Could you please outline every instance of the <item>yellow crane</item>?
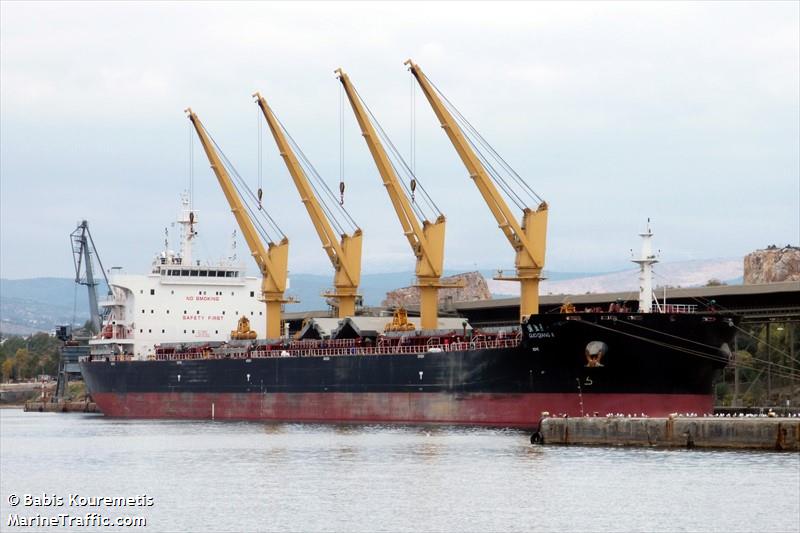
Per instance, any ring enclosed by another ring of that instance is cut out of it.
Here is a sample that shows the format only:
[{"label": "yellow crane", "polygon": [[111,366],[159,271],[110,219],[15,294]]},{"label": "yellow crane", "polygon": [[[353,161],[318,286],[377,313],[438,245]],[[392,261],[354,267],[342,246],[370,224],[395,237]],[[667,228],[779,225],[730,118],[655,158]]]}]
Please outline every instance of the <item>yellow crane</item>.
[{"label": "yellow crane", "polygon": [[355,315],[355,307],[361,270],[362,232],[358,227],[351,234],[343,233],[337,235],[323,209],[304,170],[286,137],[283,128],[264,98],[258,92],[254,96],[268,124],[277,145],[279,152],[285,163],[322,244],[324,250],[328,256],[335,270],[334,285],[335,291],[323,295],[337,299],[339,318]]},{"label": "yellow crane", "polygon": [[529,315],[538,313],[539,303],[539,285],[542,270],[544,266],[548,209],[547,203],[542,200],[535,210],[524,206],[520,224],[514,216],[492,180],[484,164],[478,156],[450,111],[419,66],[409,59],[405,63],[417,81],[446,133],[501,229],[516,252],[515,261],[516,277],[497,277],[497,279],[521,281],[520,315],[523,319]]},{"label": "yellow crane", "polygon": [[396,172],[376,132],[363,103],[358,95],[347,74],[341,69],[336,69],[338,78],[342,84],[368,147],[380,174],[404,233],[416,257],[416,267],[417,285],[420,291],[420,312],[422,329],[438,329],[438,288],[462,286],[457,283],[441,283],[443,267],[446,218],[440,213],[433,222],[425,219],[420,222],[408,198],[402,189]]},{"label": "yellow crane", "polygon": [[284,293],[287,284],[288,264],[288,240],[285,236],[277,243],[269,241],[266,248],[240,196],[213,143],[197,115],[189,107],[186,112],[196,131],[209,161],[238,224],[262,275],[261,298],[266,303],[266,332],[267,338],[275,339],[281,337],[281,306],[285,302]]}]

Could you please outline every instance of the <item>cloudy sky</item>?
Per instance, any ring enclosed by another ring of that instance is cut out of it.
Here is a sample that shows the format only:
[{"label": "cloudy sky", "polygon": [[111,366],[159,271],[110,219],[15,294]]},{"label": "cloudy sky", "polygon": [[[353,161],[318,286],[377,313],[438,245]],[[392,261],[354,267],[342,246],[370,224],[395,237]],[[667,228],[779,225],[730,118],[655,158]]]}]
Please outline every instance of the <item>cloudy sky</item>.
[{"label": "cloudy sky", "polygon": [[[800,243],[800,20],[798,2],[606,3],[196,3],[2,3],[0,35],[0,274],[5,278],[72,275],[68,235],[80,219],[88,219],[105,265],[143,273],[162,244],[164,229],[176,216],[180,192],[188,187],[192,132],[183,110],[192,107],[251,186],[258,186],[258,128],[265,128],[250,95],[258,89],[323,176],[335,187],[340,169],[340,87],[332,71],[343,67],[402,153],[410,151],[411,79],[402,62],[411,56],[505,158],[550,205],[547,269],[561,271],[608,271],[623,268],[647,217],[652,218],[657,246],[666,260],[740,257],[758,247]],[[415,97],[416,165],[419,178],[448,218],[447,269],[512,267],[514,256],[419,91]],[[413,270],[413,259],[349,108],[343,114],[346,206],[364,231],[364,272]],[[270,136],[262,136],[264,204],[290,238],[290,268],[293,272],[326,274],[330,268]],[[200,222],[197,255],[214,259],[228,254],[234,222],[198,142],[194,141],[194,200]]]}]

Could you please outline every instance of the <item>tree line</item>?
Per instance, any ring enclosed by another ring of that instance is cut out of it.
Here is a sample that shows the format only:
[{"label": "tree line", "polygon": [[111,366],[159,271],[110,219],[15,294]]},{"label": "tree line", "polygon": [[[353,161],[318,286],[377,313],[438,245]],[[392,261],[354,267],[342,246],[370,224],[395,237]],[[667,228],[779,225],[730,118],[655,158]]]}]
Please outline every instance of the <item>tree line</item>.
[{"label": "tree line", "polygon": [[[736,344],[731,363],[722,374],[715,387],[717,404],[729,406],[737,402],[739,406],[785,406],[788,399],[791,407],[800,405],[800,324],[789,322],[768,322],[742,325],[741,330],[737,335]],[[735,398],[735,377],[734,368],[739,365],[739,396]]]},{"label": "tree line", "polygon": [[12,336],[4,339],[0,345],[0,369],[3,381],[22,381],[33,378],[41,374],[56,375],[58,371],[60,341],[47,333],[37,333],[28,337]]}]

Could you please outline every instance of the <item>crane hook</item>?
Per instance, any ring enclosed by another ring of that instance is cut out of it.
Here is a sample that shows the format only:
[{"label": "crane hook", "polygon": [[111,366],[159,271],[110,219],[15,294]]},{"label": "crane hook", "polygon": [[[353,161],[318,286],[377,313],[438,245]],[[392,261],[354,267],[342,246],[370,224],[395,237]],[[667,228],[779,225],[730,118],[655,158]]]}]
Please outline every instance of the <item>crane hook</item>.
[{"label": "crane hook", "polygon": [[415,200],[415,191],[417,184],[416,179],[412,177],[410,185],[411,193],[411,199],[413,203]]},{"label": "crane hook", "polygon": [[261,210],[262,210],[262,202],[263,192],[262,188],[259,188],[257,192],[258,202],[258,209]]},{"label": "crane hook", "polygon": [[344,199],[345,185],[344,181],[340,181],[339,185],[340,197],[340,205],[344,206]]}]

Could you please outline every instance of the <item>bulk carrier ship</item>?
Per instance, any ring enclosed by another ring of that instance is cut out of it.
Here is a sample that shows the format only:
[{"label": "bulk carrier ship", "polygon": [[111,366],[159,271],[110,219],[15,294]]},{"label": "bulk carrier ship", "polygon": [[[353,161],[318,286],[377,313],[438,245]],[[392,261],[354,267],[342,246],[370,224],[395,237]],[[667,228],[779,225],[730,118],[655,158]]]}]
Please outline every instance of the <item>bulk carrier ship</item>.
[{"label": "bulk carrier ship", "polygon": [[635,312],[615,303],[605,312],[583,312],[566,303],[558,314],[538,314],[538,285],[544,261],[547,204],[541,201],[536,209],[524,207],[521,222],[514,218],[497,188],[497,166],[490,165],[478,149],[484,141],[464,119],[413,62],[407,64],[517,256],[515,280],[521,281],[521,319],[518,326],[473,331],[465,321],[459,328],[437,317],[438,289],[448,285],[441,282],[445,215],[425,218],[415,203],[416,175],[407,188],[397,175],[410,172],[343,71],[337,73],[416,259],[421,315],[418,323],[407,319],[402,309],[376,329],[358,327],[364,319],[354,316],[361,259],[361,229],[333,231],[331,218],[337,202],[322,208],[320,192],[307,177],[316,173],[260,94],[257,100],[301,198],[335,270],[334,291],[326,295],[338,302],[339,320],[328,339],[281,338],[280,315],[286,281],[288,238],[271,239],[256,218],[265,215],[261,203],[262,191],[250,192],[191,109],[187,112],[263,277],[259,293],[266,306],[266,340],[257,340],[245,314],[227,341],[159,343],[146,356],[95,354],[80,364],[90,394],[107,416],[146,418],[245,419],[284,421],[438,423],[534,428],[544,411],[572,416],[616,414],[663,416],[673,412],[709,413],[713,407],[712,383],[716,372],[727,364],[735,329],[735,317],[654,301],[651,276],[653,262],[650,227],[642,234],[639,307]]},{"label": "bulk carrier ship", "polygon": [[534,428],[542,411],[577,416],[613,413],[660,416],[675,412],[711,413],[713,409],[712,383],[716,373],[728,363],[736,319],[723,314],[697,311],[695,306],[656,304],[651,312],[581,312],[565,307],[563,313],[532,315],[521,327],[471,331],[466,329],[393,331],[405,321],[386,317],[387,332],[357,336],[357,319],[342,319],[329,340],[230,340],[226,342],[162,343],[147,360],[97,356],[80,364],[89,391],[106,416],[144,418],[245,419],[284,421],[438,423]]}]

